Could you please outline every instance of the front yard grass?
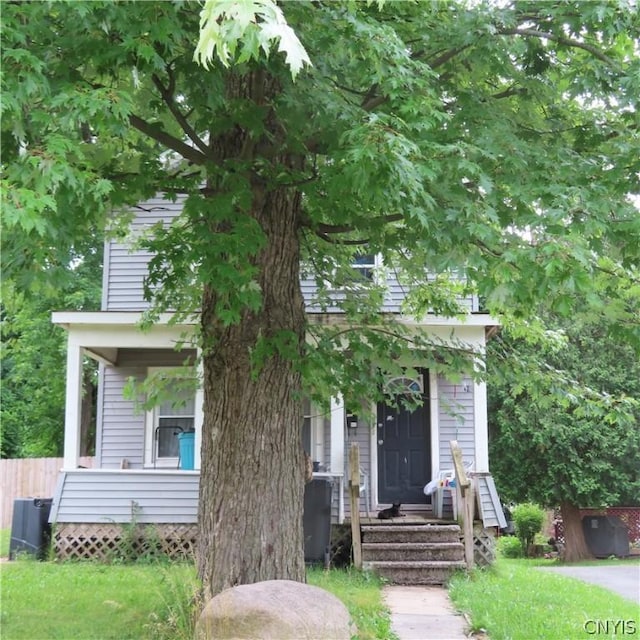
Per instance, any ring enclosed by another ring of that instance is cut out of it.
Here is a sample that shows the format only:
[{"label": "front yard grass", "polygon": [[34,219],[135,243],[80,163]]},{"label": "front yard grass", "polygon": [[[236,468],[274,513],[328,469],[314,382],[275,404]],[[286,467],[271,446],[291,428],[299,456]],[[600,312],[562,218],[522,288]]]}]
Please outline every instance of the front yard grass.
[{"label": "front yard grass", "polygon": [[10,542],[11,534],[11,530],[8,528],[4,529],[0,529],[0,557],[7,557],[9,553]]},{"label": "front yard grass", "polygon": [[[55,563],[22,559],[0,566],[2,589],[0,620],[3,640],[125,640],[129,639],[170,640],[191,640],[198,587],[193,565],[188,563],[109,565],[86,562]],[[493,568],[455,576],[450,585],[450,595],[456,606],[470,615],[473,631],[486,630],[491,640],[589,640],[597,629],[590,621],[613,624],[625,620],[628,625],[604,635],[601,627],[596,637],[638,638],[640,628],[639,611],[636,605],[602,588],[536,569],[551,562],[500,559]],[[308,582],[332,592],[345,603],[358,627],[358,640],[391,640],[390,617],[382,601],[381,582],[373,575],[352,570],[334,570],[308,569]]]},{"label": "front yard grass", "polygon": [[310,569],[307,574],[308,583],[322,588],[336,595],[348,608],[352,618],[358,628],[358,640],[373,640],[378,639],[391,640],[396,637],[391,631],[389,614],[382,600],[382,583],[373,573],[354,570],[340,570],[334,569],[327,571],[320,569]]},{"label": "front yard grass", "polygon": [[[171,614],[168,609],[169,599],[185,598],[191,585],[195,585],[193,566],[185,564],[177,564],[160,567],[149,565],[104,565],[88,562],[58,563],[21,559],[2,565],[2,598],[0,620],[3,640],[49,639],[72,640],[106,640],[152,638],[162,638],[164,631],[169,632]],[[183,595],[172,594],[176,585],[182,585]],[[178,606],[177,600],[170,604]]]},{"label": "front yard grass", "polygon": [[[194,614],[198,588],[194,567],[191,563],[110,565],[87,562],[38,562],[29,558],[1,565],[2,596],[0,610],[0,626],[3,640],[179,640],[192,640],[193,634]],[[391,640],[390,621],[382,602],[380,583],[375,577],[355,571],[309,569],[308,582],[332,592],[345,603],[359,629],[358,640]]]},{"label": "front yard grass", "polygon": [[555,574],[536,570],[541,563],[522,560],[499,559],[492,568],[474,571],[471,575],[459,574],[451,580],[449,593],[455,606],[471,616],[473,632],[485,631],[491,640],[576,640],[597,637],[640,638],[640,612],[637,605],[603,588]]}]

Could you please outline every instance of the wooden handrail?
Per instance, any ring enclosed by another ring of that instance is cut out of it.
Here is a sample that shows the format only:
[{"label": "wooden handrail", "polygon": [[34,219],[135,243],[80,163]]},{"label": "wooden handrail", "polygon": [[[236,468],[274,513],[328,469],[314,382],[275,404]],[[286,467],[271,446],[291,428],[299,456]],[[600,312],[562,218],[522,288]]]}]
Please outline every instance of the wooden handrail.
[{"label": "wooden handrail", "polygon": [[467,570],[471,570],[474,566],[473,518],[474,516],[474,488],[469,477],[467,476],[462,459],[462,453],[457,441],[452,439],[450,446],[454,465],[456,488],[460,490],[456,492],[456,499],[459,500],[458,519],[462,526],[464,541],[465,555],[465,559]]},{"label": "wooden handrail", "polygon": [[349,487],[351,510],[351,523],[353,554],[353,562],[356,569],[362,569],[362,552],[359,505],[360,487],[360,468],[359,445],[352,442],[349,451]]}]

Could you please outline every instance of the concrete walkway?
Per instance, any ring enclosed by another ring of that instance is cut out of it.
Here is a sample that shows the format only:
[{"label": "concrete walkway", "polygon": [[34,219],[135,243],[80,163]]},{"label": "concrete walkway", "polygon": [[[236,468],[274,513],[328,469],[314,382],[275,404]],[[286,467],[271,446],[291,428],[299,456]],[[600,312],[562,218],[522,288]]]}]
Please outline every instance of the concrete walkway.
[{"label": "concrete walkway", "polygon": [[391,613],[392,631],[402,640],[466,640],[468,637],[465,631],[467,626],[464,617],[456,613],[450,601],[446,588],[432,586],[384,586],[383,591],[383,597]]}]

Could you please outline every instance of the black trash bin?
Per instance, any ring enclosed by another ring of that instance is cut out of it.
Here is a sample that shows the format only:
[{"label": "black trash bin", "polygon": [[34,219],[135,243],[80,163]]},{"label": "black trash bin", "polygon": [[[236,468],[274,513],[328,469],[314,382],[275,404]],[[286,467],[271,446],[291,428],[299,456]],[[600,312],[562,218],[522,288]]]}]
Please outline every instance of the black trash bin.
[{"label": "black trash bin", "polygon": [[9,554],[10,559],[14,559],[18,553],[28,553],[35,556],[39,559],[45,559],[51,535],[51,527],[48,521],[52,503],[52,499],[44,498],[21,498],[14,500],[14,504]]},{"label": "black trash bin", "polygon": [[592,516],[583,516],[582,524],[586,542],[590,550],[596,558],[605,558],[610,556],[625,557],[630,555],[630,548],[628,530],[625,524],[619,517],[615,516],[598,515]]},{"label": "black trash bin", "polygon": [[303,524],[304,534],[304,552],[305,562],[311,564],[322,564],[328,567],[330,558],[331,518],[332,487],[331,482],[323,479],[315,479],[305,485]]}]

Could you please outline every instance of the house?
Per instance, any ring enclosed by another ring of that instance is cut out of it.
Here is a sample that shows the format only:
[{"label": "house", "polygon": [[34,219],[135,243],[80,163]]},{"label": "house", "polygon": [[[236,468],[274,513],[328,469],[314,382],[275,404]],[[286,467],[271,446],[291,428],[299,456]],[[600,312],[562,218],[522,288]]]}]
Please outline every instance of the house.
[{"label": "house", "polygon": [[[188,357],[197,355],[191,346],[176,351],[176,346],[194,327],[188,322],[172,325],[167,314],[145,332],[138,325],[147,305],[143,297],[143,283],[150,254],[133,248],[129,240],[108,239],[105,248],[102,310],[98,312],[53,312],[52,322],[68,331],[64,463],[49,519],[56,524],[55,546],[60,556],[83,557],[109,549],[121,523],[153,524],[172,550],[188,550],[193,543],[197,518],[202,412],[202,392],[198,389],[178,410],[166,403],[144,412],[122,393],[129,380],[142,381],[154,371],[181,367]],[[423,393],[424,404],[412,411],[381,403],[376,409],[376,424],[368,424],[363,418],[346,414],[342,397],[329,398],[324,408],[305,403],[304,444],[314,463],[314,475],[333,483],[332,521],[340,524],[350,517],[350,507],[345,479],[346,453],[351,442],[359,443],[362,485],[360,511],[374,511],[397,501],[414,512],[431,513],[432,507],[422,488],[438,471],[452,468],[449,441],[458,440],[465,460],[479,472],[488,472],[487,400],[485,383],[465,379],[457,383],[423,369],[419,377],[392,381]],[[425,327],[441,340],[456,339],[482,353],[488,329],[498,322],[480,311],[478,298],[472,295],[463,301],[469,314],[463,320],[433,316],[405,321]],[[94,469],[79,468],[80,418],[83,358],[89,357],[99,361],[96,461]],[[137,208],[131,227],[131,239],[159,220],[169,223],[179,212],[181,205],[158,197]],[[301,283],[311,321],[324,321],[329,314],[339,321],[339,309],[320,309],[314,302],[315,282],[302,276]],[[387,276],[384,311],[400,315],[404,292],[394,276]],[[193,470],[180,463],[178,434],[195,430]],[[365,259],[354,267],[370,272],[377,265]]]}]

